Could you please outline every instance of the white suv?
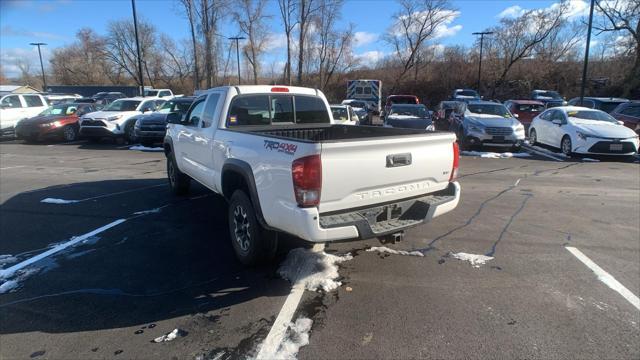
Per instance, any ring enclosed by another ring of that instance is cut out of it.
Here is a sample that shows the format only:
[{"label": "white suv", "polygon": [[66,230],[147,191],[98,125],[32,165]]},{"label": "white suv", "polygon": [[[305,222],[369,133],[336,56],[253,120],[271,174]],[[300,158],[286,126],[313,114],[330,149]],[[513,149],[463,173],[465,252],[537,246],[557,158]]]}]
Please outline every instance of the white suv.
[{"label": "white suv", "polygon": [[33,117],[37,115],[48,108],[48,104],[45,98],[39,94],[9,94],[4,96],[0,100],[0,134],[8,134],[12,133],[18,121],[27,118]]},{"label": "white suv", "polygon": [[109,137],[114,138],[123,137],[128,140],[135,139],[134,129],[135,121],[134,116],[155,111],[166,101],[163,99],[152,97],[136,97],[132,98],[124,98],[116,100],[101,110],[84,115],[80,120],[80,135],[91,140],[96,141],[104,137]]}]

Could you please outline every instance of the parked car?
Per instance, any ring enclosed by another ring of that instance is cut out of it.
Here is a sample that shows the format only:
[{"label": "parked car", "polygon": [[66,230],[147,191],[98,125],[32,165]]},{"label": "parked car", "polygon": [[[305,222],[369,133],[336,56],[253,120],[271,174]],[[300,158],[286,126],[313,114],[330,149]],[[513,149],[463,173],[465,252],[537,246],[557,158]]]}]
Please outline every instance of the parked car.
[{"label": "parked car", "polygon": [[629,102],[629,99],[619,98],[614,98],[592,97],[584,97],[582,103],[579,97],[570,99],[567,105],[572,106],[580,106],[595,109],[601,110],[607,113],[611,113],[618,105]]},{"label": "parked car", "polygon": [[172,90],[168,89],[145,89],[144,93],[145,97],[156,97],[163,98],[165,97],[170,98],[174,97]]},{"label": "parked car", "polygon": [[68,103],[73,102],[77,99],[82,98],[82,96],[77,94],[67,94],[53,93],[49,93],[44,95],[44,96],[47,101],[49,105],[54,105],[62,103]]},{"label": "parked car", "polygon": [[420,104],[418,97],[413,95],[389,95],[385,101],[384,112],[383,116],[386,116],[390,109],[392,105],[397,104]]},{"label": "parked car", "polygon": [[371,116],[371,112],[368,105],[365,101],[352,99],[342,100],[342,104],[351,106],[354,111],[358,117],[361,125],[372,125]]},{"label": "parked car", "polygon": [[545,108],[548,108],[567,105],[567,102],[558,92],[550,90],[533,90],[531,94],[531,100],[539,101],[545,104]]},{"label": "parked car", "polygon": [[0,135],[10,135],[15,133],[15,127],[18,121],[23,119],[32,117],[37,115],[48,108],[48,104],[45,98],[40,94],[9,94],[0,98]]},{"label": "parked car", "polygon": [[152,113],[133,116],[129,121],[134,121],[134,138],[128,139],[131,143],[138,141],[145,146],[150,146],[155,143],[163,141],[166,133],[167,117],[169,113],[178,113],[184,116],[196,97],[178,97],[166,101],[157,111]]},{"label": "parked car", "polygon": [[525,138],[525,132],[524,127],[509,111],[504,105],[486,101],[472,101],[467,104],[462,122],[457,124],[453,124],[452,131],[456,132],[458,140],[463,148],[469,148],[486,146],[493,147],[508,147],[515,151],[519,150],[520,147]]},{"label": "parked car", "polygon": [[639,144],[638,135],[632,130],[622,125],[620,121],[603,111],[595,109],[589,109],[582,107],[566,106],[546,110],[534,119],[529,130],[529,139],[532,144],[540,143],[559,148],[565,155],[570,156],[575,153],[582,154],[630,155],[637,153]]},{"label": "parked car", "polygon": [[545,110],[545,106],[543,102],[532,100],[508,100],[503,103],[509,111],[525,126],[525,131],[529,126],[534,117],[538,115]]},{"label": "parked car", "polygon": [[62,103],[51,106],[35,117],[20,120],[15,127],[16,138],[31,142],[53,139],[60,139],[66,141],[75,141],[78,137],[79,129],[78,120],[83,115],[95,111],[95,105],[91,104]]},{"label": "parked car", "polygon": [[462,118],[466,109],[466,103],[459,101],[441,101],[436,107],[433,115],[434,123],[436,130],[448,130],[451,128],[451,124],[461,121]]},{"label": "parked car", "polygon": [[456,101],[461,101],[465,102],[474,101],[479,101],[482,99],[478,92],[472,89],[455,89],[452,94],[451,99],[451,100]]},{"label": "parked car", "polygon": [[103,107],[109,104],[118,99],[126,98],[126,95],[120,92],[100,92],[92,96],[92,98],[95,99],[95,103],[98,105]]},{"label": "parked car", "polygon": [[387,127],[402,128],[423,129],[431,131],[434,131],[435,129],[432,119],[425,105],[421,104],[395,104],[390,107],[384,121],[384,126]]},{"label": "parked car", "polygon": [[332,104],[330,106],[332,113],[333,119],[335,124],[352,125],[359,125],[359,120],[358,116],[354,111],[350,105]]},{"label": "parked car", "polygon": [[[192,179],[228,199],[228,218],[230,238],[237,257],[243,264],[252,264],[276,252],[277,232],[288,233],[310,242],[323,242],[377,237],[399,239],[405,229],[422,224],[455,208],[459,202],[460,186],[455,180],[458,166],[458,151],[453,134],[427,132],[423,129],[406,129],[332,124],[329,106],[322,92],[310,88],[257,86],[231,86],[209,89],[195,100],[185,118],[173,113],[168,116],[169,123],[164,143],[170,188],[176,194],[186,194]],[[287,125],[278,124],[282,118],[295,121]]]},{"label": "parked car", "polygon": [[625,126],[633,130],[640,135],[640,102],[636,101],[631,101],[633,102],[623,103],[617,106],[610,114],[616,119],[623,122]]},{"label": "parked car", "polygon": [[124,98],[116,100],[105,107],[102,110],[84,115],[80,120],[80,135],[87,138],[91,141],[97,141],[105,137],[130,139],[134,138],[134,131],[135,121],[128,121],[134,116],[155,111],[158,107],[164,103],[164,100],[157,98],[150,98],[137,97],[133,98]]}]

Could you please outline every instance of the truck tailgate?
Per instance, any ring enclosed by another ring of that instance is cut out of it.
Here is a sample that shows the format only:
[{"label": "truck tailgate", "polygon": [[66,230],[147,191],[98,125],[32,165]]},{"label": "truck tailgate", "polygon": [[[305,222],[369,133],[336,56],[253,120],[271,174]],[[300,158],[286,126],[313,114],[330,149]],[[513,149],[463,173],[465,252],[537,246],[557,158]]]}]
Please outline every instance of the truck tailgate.
[{"label": "truck tailgate", "polygon": [[324,213],[359,208],[381,203],[396,201],[445,189],[448,185],[453,163],[453,144],[456,135],[450,133],[427,133],[419,135],[398,136],[343,142],[323,142],[321,151],[322,169],[322,186],[319,212]]}]

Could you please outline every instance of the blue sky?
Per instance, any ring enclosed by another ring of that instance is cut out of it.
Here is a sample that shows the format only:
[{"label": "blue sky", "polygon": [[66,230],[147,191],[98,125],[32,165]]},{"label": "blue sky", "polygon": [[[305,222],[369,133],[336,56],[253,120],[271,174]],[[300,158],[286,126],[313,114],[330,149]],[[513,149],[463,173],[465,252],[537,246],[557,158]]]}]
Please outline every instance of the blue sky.
[{"label": "blue sky", "polygon": [[[36,50],[28,43],[37,41],[49,43],[44,52],[45,62],[52,48],[73,42],[75,34],[81,27],[91,27],[100,34],[105,34],[108,21],[131,18],[131,1],[125,0],[0,0],[0,60],[6,75],[12,76],[16,74],[15,59],[19,57],[32,59],[34,67],[38,67]],[[542,8],[550,6],[556,2],[547,0],[527,1],[496,0],[490,1],[467,1],[452,1],[459,12],[458,16],[443,28],[438,43],[447,45],[458,44],[470,46],[475,41],[472,32],[480,31],[496,24],[500,13],[516,13],[522,9]],[[346,0],[338,25],[346,27],[350,21],[354,23],[359,42],[354,51],[366,61],[391,50],[380,38],[391,23],[391,15],[398,10],[397,2],[389,0]],[[186,39],[189,35],[188,24],[176,0],[136,0],[138,15],[156,26],[156,28],[177,40]],[[282,32],[277,0],[270,0],[266,12],[272,16],[268,23],[274,35],[265,62],[275,62],[283,59]],[[219,32],[230,36],[238,34],[238,30],[231,18],[226,17]],[[572,0],[577,11],[583,11],[584,0]]]}]

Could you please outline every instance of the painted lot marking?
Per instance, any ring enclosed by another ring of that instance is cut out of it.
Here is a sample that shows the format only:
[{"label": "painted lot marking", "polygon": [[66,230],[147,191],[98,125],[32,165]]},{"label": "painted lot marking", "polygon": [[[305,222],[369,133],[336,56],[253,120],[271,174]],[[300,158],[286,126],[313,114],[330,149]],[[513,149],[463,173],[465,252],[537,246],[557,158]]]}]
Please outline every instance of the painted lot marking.
[{"label": "painted lot marking", "polygon": [[27,266],[39,261],[49,256],[59,252],[67,248],[85,240],[120,224],[126,221],[126,219],[119,219],[99,228],[85,234],[73,238],[69,241],[58,245],[49,250],[10,267],[6,269],[0,270],[0,279],[11,277],[15,272],[22,269]]},{"label": "painted lot marking", "polygon": [[[275,354],[277,349],[279,348],[285,337],[287,329],[287,325],[291,322],[305,289],[304,281],[298,280],[292,287],[291,291],[267,336],[259,350],[256,360],[267,360],[268,354]],[[324,243],[314,244],[312,251],[316,252],[322,252],[324,249]]]},{"label": "painted lot marking", "polygon": [[5,170],[17,168],[22,168],[27,166],[22,165],[20,166],[12,166],[4,167],[0,167],[0,170]]},{"label": "painted lot marking", "polygon": [[639,310],[640,310],[640,299],[612,276],[596,264],[594,262],[578,249],[574,247],[565,246],[566,249],[595,273],[599,280],[618,293]]}]

